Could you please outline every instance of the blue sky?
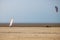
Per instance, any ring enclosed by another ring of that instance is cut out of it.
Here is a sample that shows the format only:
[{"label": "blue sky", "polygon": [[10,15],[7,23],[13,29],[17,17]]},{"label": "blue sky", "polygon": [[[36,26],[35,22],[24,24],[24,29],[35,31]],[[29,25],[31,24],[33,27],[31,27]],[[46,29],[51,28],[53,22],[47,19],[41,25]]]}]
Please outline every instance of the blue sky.
[{"label": "blue sky", "polygon": [[[0,0],[0,23],[9,23],[10,18],[13,17],[15,23],[60,23],[60,0]],[[58,13],[56,13],[55,8],[55,6],[58,6],[59,9],[57,10],[59,10]]]}]

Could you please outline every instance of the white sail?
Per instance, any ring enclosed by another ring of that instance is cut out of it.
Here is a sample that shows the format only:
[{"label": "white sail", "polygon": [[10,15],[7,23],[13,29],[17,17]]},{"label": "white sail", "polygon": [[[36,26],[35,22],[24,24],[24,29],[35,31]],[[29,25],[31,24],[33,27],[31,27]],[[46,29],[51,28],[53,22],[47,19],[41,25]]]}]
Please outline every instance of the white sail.
[{"label": "white sail", "polygon": [[13,23],[13,18],[11,18],[9,26],[11,27]]}]

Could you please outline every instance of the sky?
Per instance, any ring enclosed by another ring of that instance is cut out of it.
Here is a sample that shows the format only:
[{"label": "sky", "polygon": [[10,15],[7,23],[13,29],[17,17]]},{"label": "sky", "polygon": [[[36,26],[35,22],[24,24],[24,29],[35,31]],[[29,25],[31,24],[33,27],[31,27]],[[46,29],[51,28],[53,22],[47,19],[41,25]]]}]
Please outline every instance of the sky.
[{"label": "sky", "polygon": [[[60,0],[0,0],[0,23],[9,23],[10,19],[13,18],[14,19],[14,23],[60,23]],[[56,12],[55,7],[56,6],[58,6],[58,12]]]}]

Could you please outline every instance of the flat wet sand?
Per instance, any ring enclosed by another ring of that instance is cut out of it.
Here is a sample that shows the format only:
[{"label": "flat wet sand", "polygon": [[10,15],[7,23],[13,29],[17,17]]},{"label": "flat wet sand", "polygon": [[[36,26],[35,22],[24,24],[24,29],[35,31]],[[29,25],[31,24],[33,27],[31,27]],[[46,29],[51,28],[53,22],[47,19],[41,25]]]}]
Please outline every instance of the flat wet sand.
[{"label": "flat wet sand", "polygon": [[[12,27],[60,27],[60,23],[13,23]],[[9,25],[9,23],[0,23],[0,27],[8,27]]]}]

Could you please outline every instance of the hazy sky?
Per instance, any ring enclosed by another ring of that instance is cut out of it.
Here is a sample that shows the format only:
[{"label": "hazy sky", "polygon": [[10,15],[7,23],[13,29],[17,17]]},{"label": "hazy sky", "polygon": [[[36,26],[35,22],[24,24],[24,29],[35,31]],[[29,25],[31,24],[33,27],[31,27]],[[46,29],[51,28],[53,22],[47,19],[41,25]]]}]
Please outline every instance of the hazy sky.
[{"label": "hazy sky", "polygon": [[[60,23],[60,0],[0,0],[0,23],[9,23],[10,18],[13,17],[15,23]],[[58,8],[58,13],[56,13],[55,8],[55,6],[58,6],[59,10]]]}]

